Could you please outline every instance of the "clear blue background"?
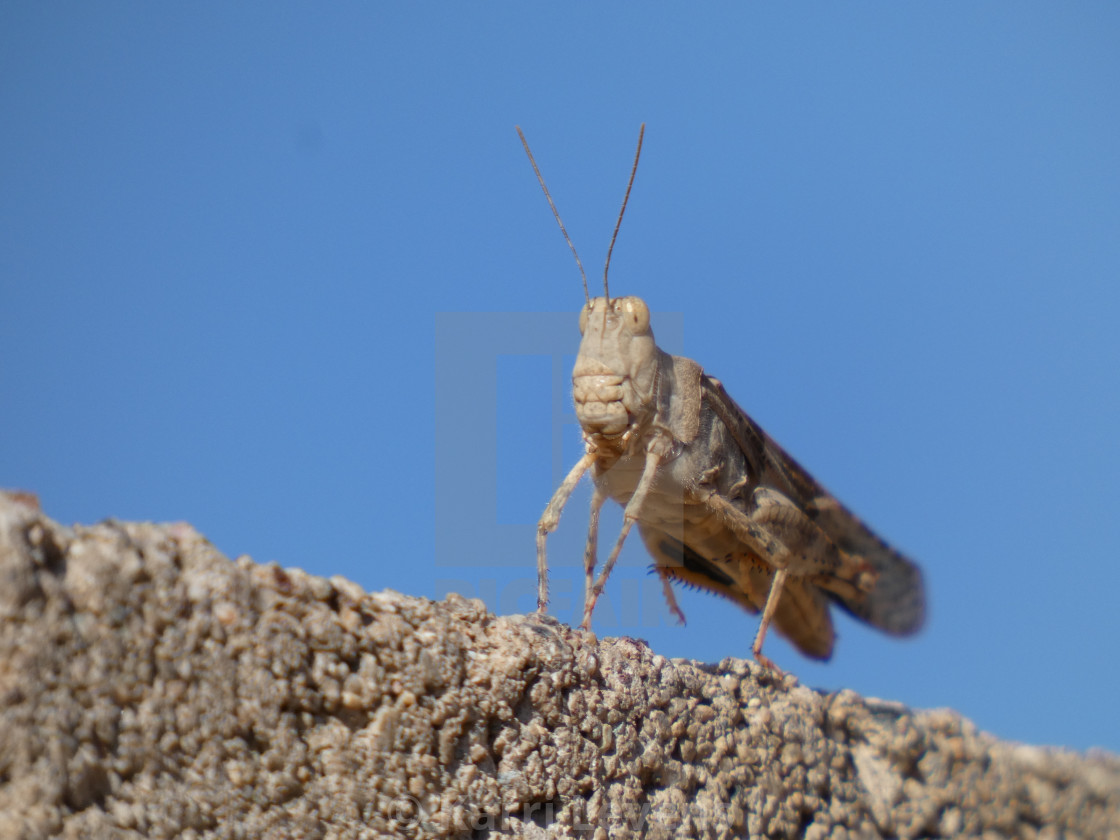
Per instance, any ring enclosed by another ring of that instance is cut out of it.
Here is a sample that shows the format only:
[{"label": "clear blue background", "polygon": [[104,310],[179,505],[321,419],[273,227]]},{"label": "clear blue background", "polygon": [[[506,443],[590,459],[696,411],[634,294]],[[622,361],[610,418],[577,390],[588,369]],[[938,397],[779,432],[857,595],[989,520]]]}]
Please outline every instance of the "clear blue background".
[{"label": "clear blue background", "polygon": [[[648,123],[644,156],[612,266],[613,292],[643,295],[656,312],[678,313],[682,350],[723,380],[736,399],[827,486],[927,570],[931,621],[917,640],[898,643],[841,618],[834,662],[812,665],[775,638],[767,652],[810,685],[956,709],[996,735],[1037,743],[1117,749],[1120,454],[1120,7],[1113,3],[761,4],[51,4],[9,2],[0,7],[0,485],[38,491],[48,514],[66,523],[116,518],[191,521],[224,552],[435,598],[453,585],[503,611],[528,611],[535,579],[532,524],[579,445],[569,422],[554,436],[556,375],[547,355],[500,354],[480,377],[498,383],[437,412],[437,312],[477,313],[480,341],[494,313],[571,313],[569,362],[577,344],[578,276],[513,131],[523,125],[590,274],[596,282],[642,120]],[[709,595],[683,595],[689,626],[673,626],[644,574],[648,560],[634,540],[595,629],[644,637],[658,653],[711,661],[748,654],[756,620]],[[551,545],[559,616],[573,618],[587,493],[580,494]],[[438,539],[437,485],[471,503],[488,494],[495,521]],[[479,475],[433,453],[449,440],[464,453],[499,450]],[[487,527],[521,527],[524,545],[492,551]]]}]

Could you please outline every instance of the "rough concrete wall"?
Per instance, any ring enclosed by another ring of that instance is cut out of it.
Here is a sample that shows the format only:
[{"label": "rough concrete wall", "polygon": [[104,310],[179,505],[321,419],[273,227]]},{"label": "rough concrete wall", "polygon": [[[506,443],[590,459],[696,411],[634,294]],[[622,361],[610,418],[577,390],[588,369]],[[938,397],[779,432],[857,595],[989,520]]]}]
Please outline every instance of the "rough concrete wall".
[{"label": "rough concrete wall", "polygon": [[990,738],[950,711],[919,712],[845,692],[827,696],[738,660],[712,665],[666,660],[632,639],[595,641],[547,618],[491,616],[479,603],[452,596],[441,604],[388,592],[368,594],[349,581],[226,559],[189,526],[113,522],[65,529],[41,515],[32,500],[0,495],[0,838],[77,837],[460,837],[496,835],[601,837],[933,837],[940,836],[1120,838],[1120,759],[1003,743]]}]

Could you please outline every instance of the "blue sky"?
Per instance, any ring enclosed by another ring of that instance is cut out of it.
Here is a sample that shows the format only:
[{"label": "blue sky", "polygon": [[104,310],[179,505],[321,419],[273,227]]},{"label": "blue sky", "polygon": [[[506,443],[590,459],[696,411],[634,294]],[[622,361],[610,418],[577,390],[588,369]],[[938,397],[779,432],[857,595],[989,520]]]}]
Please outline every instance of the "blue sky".
[{"label": "blue sky", "polygon": [[[455,588],[501,612],[527,612],[534,602],[534,522],[580,447],[566,390],[582,297],[578,274],[521,149],[513,125],[522,125],[595,285],[643,120],[645,151],[612,263],[612,292],[645,297],[661,344],[698,360],[790,452],[883,536],[916,557],[927,573],[931,620],[921,637],[900,643],[841,618],[834,661],[812,664],[772,636],[766,651],[809,685],[956,709],[993,734],[1028,742],[1120,750],[1117,697],[1120,377],[1120,6],[993,2],[920,4],[559,5],[555,4],[4,4],[0,9],[0,368],[0,485],[37,491],[48,514],[66,523],[105,519],[189,520],[225,552],[433,598]],[[710,661],[748,655],[757,620],[707,594],[683,593],[687,628],[670,621],[635,538],[595,618],[598,634],[639,636],[664,655]],[[574,619],[588,497],[583,487],[551,541],[556,614]]]}]

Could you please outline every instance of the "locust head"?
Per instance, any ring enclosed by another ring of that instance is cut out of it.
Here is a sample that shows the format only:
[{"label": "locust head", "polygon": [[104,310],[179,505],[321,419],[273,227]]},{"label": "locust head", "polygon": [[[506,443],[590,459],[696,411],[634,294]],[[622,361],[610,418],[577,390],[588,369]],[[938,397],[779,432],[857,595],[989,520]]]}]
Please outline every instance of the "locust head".
[{"label": "locust head", "polygon": [[573,392],[576,414],[585,434],[599,438],[617,438],[645,419],[653,403],[656,380],[658,352],[650,326],[649,308],[639,297],[610,298],[599,297],[591,300],[583,308],[580,315],[581,344],[573,372]]},{"label": "locust head", "polygon": [[604,296],[590,299],[586,275],[574,245],[569,237],[520,126],[517,132],[555,218],[579,268],[587,301],[580,315],[580,330],[583,337],[573,373],[573,393],[577,417],[586,437],[617,451],[625,450],[635,431],[645,425],[652,413],[660,353],[653,339],[647,304],[638,297],[611,298],[607,281],[611,256],[635,177],[645,129],[644,122],[640,129],[636,153],[617,222],[608,249],[603,274]]}]

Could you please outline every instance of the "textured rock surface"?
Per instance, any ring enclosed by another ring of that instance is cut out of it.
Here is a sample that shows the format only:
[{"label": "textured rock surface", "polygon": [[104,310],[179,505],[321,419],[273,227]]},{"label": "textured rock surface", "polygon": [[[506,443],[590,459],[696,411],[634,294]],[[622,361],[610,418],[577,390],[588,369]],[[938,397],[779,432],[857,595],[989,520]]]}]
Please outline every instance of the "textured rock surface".
[{"label": "textured rock surface", "polygon": [[0,495],[0,838],[75,837],[327,837],[519,835],[609,837],[934,837],[939,836],[1120,838],[1120,758],[1105,754],[1089,756],[994,741],[950,711],[918,712],[844,692],[826,696],[737,660],[709,666],[665,659],[630,639],[598,641],[544,618],[490,616],[479,603],[452,596],[441,604],[391,593],[367,594],[353,583],[225,558],[189,526],[121,523],[65,528],[42,516],[31,499]]}]

